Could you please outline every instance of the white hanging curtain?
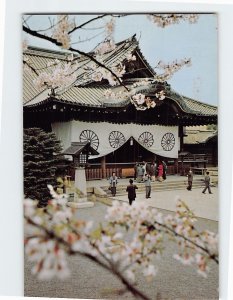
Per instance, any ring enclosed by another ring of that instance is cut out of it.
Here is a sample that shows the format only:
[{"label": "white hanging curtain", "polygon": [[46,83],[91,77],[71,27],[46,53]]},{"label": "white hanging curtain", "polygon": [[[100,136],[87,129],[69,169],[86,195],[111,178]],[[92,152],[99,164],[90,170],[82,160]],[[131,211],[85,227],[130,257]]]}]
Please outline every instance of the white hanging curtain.
[{"label": "white hanging curtain", "polygon": [[114,124],[106,122],[95,123],[78,121],[71,121],[73,122],[61,123],[56,123],[52,125],[53,130],[62,141],[67,148],[73,142],[80,142],[90,141],[92,147],[98,151],[99,155],[94,157],[101,157],[115,151],[122,146],[132,137],[142,146],[149,151],[158,155],[171,158],[177,158],[178,156],[179,145],[178,132],[178,126],[143,125],[133,124]]},{"label": "white hanging curtain", "polygon": [[57,139],[60,140],[63,150],[67,149],[71,144],[71,122],[58,122],[52,124],[52,130],[56,135]]}]

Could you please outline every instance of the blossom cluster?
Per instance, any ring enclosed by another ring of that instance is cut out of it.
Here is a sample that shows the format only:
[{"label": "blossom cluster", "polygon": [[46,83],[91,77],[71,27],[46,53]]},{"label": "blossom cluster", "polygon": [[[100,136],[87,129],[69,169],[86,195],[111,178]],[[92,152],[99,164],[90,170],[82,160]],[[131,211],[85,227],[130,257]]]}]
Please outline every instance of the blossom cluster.
[{"label": "blossom cluster", "polygon": [[112,36],[114,32],[115,28],[115,22],[114,18],[111,18],[110,21],[108,21],[105,25],[105,29],[107,37],[108,36]]},{"label": "blossom cluster", "polygon": [[[191,265],[196,266],[198,274],[203,275],[201,276],[206,277],[209,270],[208,264],[213,258],[217,263],[218,259],[218,235],[214,233],[207,230],[200,232],[195,228],[194,224],[197,220],[194,214],[182,200],[177,201],[177,208],[175,216],[167,215],[165,218],[165,222],[168,227],[173,229],[178,235],[177,239],[180,250],[180,254],[174,254],[174,258],[176,259],[185,265]],[[171,232],[171,236],[173,237],[173,232]]]},{"label": "blossom cluster", "polygon": [[131,54],[128,54],[127,56],[127,60],[128,62],[132,61],[136,61],[136,56]]},{"label": "blossom cluster", "polygon": [[34,84],[37,89],[50,88],[54,90],[55,89],[60,88],[64,88],[68,86],[73,83],[76,79],[76,75],[75,72],[77,68],[77,64],[72,64],[71,60],[67,63],[62,63],[57,60],[47,66],[47,70],[40,73],[37,78],[33,81]]},{"label": "blossom cluster", "polygon": [[106,40],[98,45],[95,50],[95,54],[98,55],[102,55],[115,49],[116,47],[115,43],[113,39],[109,39],[107,40]]},{"label": "blossom cluster", "polygon": [[149,281],[157,274],[157,268],[153,262],[154,257],[160,258],[164,248],[164,237],[168,236],[178,245],[179,251],[173,257],[186,265],[196,266],[198,273],[205,277],[209,269],[208,264],[210,260],[218,261],[218,238],[216,234],[208,231],[199,232],[194,228],[195,217],[183,201],[178,201],[176,214],[164,216],[154,208],[150,208],[144,203],[135,203],[131,206],[115,200],[107,210],[105,222],[99,225],[77,219],[72,208],[66,206],[67,200],[66,195],[59,195],[49,186],[52,198],[45,209],[37,209],[35,201],[28,199],[24,200],[24,210],[26,227],[25,234],[25,251],[31,262],[35,263],[31,273],[37,274],[40,279],[49,279],[55,276],[63,278],[69,275],[69,269],[66,260],[67,253],[86,256],[100,264],[104,261],[109,270],[121,275],[133,284],[136,280],[136,273],[141,272]]},{"label": "blossom cluster", "polygon": [[130,96],[128,91],[124,90],[123,90],[116,92],[115,92],[111,89],[107,89],[104,93],[104,97],[107,99],[117,100],[121,100],[119,101],[125,100]]},{"label": "blossom cluster", "polygon": [[65,207],[64,204],[68,200],[66,195],[54,195],[54,199],[50,200],[45,213],[44,210],[37,208],[37,203],[35,200],[27,199],[24,200],[24,214],[26,226],[25,227],[25,252],[29,260],[35,264],[32,269],[32,274],[37,275],[39,280],[47,280],[56,277],[63,279],[67,277],[70,273],[66,258],[66,249],[61,247],[58,241],[52,238],[51,234],[55,234],[64,238],[65,237],[68,241],[67,229],[66,229],[68,222],[73,214],[71,208]]},{"label": "blossom cluster", "polygon": [[156,93],[155,94],[156,98],[158,98],[160,100],[164,100],[165,98],[165,94],[164,90],[162,90]]},{"label": "blossom cluster", "polygon": [[198,14],[151,14],[147,16],[149,20],[150,20],[159,27],[161,27],[163,28],[167,26],[180,23],[180,21],[186,21],[190,23],[191,24],[193,24],[197,22],[199,17]]},{"label": "blossom cluster", "polygon": [[71,41],[71,39],[69,33],[72,29],[74,29],[76,25],[75,24],[74,20],[72,21],[69,20],[69,16],[67,15],[58,15],[57,19],[58,19],[56,26],[54,28],[52,35],[52,37],[62,44],[62,47],[65,49],[69,49]]},{"label": "blossom cluster", "polygon": [[105,36],[106,34],[105,40],[98,45],[95,49],[95,53],[102,61],[101,55],[102,55],[115,49],[116,47],[114,40],[113,35],[115,28],[115,21],[112,17],[105,25]]},{"label": "blossom cluster", "polygon": [[155,79],[159,82],[164,82],[168,80],[173,76],[175,72],[179,71],[183,66],[191,66],[191,61],[190,57],[189,59],[184,58],[186,59],[181,59],[180,61],[176,60],[171,63],[167,64],[161,61],[157,64],[156,68],[161,69],[164,71],[162,74],[157,74],[155,75]]},{"label": "blossom cluster", "polygon": [[101,81],[104,79],[106,79],[109,83],[111,86],[115,86],[119,82],[118,79],[121,80],[122,77],[125,73],[125,66],[120,63],[120,64],[117,65],[112,67],[112,69],[111,69],[113,73],[112,74],[109,70],[102,67],[99,67],[95,64],[93,64],[90,68],[92,72],[91,79],[95,81]]},{"label": "blossom cluster", "polygon": [[[156,106],[156,102],[152,99],[144,94],[140,93],[141,88],[147,89],[150,84],[151,84],[151,81],[147,79],[144,80],[141,80],[136,82],[131,85],[133,86],[128,86],[128,90],[121,91],[117,92],[112,91],[114,90],[109,89],[104,92],[104,95],[106,99],[118,100],[122,101],[127,99],[128,97],[134,105],[137,110],[145,110],[150,108],[154,108]],[[166,99],[165,98],[165,91],[163,90],[158,90],[154,95],[157,99],[162,100]]]},{"label": "blossom cluster", "polygon": [[145,110],[149,108],[154,108],[156,105],[155,101],[153,101],[150,97],[146,97],[144,94],[139,93],[134,95],[131,98],[131,102],[135,105],[136,109],[141,110]]}]

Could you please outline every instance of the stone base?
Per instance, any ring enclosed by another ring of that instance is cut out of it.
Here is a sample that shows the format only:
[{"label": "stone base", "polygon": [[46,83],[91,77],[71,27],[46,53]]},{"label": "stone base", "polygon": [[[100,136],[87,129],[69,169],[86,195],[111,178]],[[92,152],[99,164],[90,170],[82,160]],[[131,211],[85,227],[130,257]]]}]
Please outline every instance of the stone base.
[{"label": "stone base", "polygon": [[86,201],[84,202],[68,202],[67,205],[68,206],[72,208],[87,208],[92,207],[94,206],[94,202]]}]

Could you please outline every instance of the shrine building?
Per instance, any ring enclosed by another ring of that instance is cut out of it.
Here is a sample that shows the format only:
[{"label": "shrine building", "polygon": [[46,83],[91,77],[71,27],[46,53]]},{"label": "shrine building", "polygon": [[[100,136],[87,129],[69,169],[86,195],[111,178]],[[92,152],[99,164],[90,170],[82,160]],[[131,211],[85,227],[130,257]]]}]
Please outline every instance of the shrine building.
[{"label": "shrine building", "polygon": [[[56,60],[66,62],[68,53],[33,47],[29,47],[24,53],[28,63],[36,71],[24,70],[23,92],[24,110],[24,128],[39,127],[47,131],[53,131],[61,142],[63,149],[68,148],[72,142],[91,142],[91,147],[100,153],[97,157],[90,157],[87,178],[107,178],[114,169],[119,177],[132,176],[132,169],[136,162],[146,161],[151,162],[157,159],[164,159],[168,165],[168,174],[174,174],[179,172],[180,153],[185,151],[184,139],[186,126],[217,124],[217,107],[190,98],[175,92],[168,83],[157,82],[154,78],[156,74],[141,52],[137,39],[134,36],[116,44],[116,48],[103,55],[103,62],[109,69],[117,64],[125,65],[126,71],[122,78],[124,85],[130,88],[137,82],[142,83],[134,88],[136,93],[142,93],[156,102],[156,107],[142,111],[137,110],[129,97],[118,99],[105,98],[105,93],[109,89],[115,93],[123,92],[125,86],[119,85],[111,87],[106,79],[98,82],[91,79],[92,71],[88,67],[93,63],[89,58],[83,57],[79,58],[79,63],[82,67],[76,71],[76,80],[66,88],[57,89],[56,93],[48,89],[40,90],[35,87],[34,81],[40,72],[46,71],[47,66],[53,64]],[[165,98],[161,100],[157,99],[154,94],[161,90],[165,91]],[[126,58],[133,54],[137,59],[129,62]],[[193,148],[189,146],[189,153]],[[144,80],[148,84],[143,84]]]}]

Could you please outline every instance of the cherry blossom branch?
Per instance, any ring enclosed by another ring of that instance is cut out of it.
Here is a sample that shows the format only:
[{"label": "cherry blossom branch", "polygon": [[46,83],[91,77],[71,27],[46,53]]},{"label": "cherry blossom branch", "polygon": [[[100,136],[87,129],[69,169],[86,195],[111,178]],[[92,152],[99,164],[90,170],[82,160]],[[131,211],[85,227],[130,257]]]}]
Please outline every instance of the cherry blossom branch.
[{"label": "cherry blossom branch", "polygon": [[[41,225],[34,222],[31,218],[24,216],[25,220],[29,223],[28,224],[32,225],[37,228],[44,231],[49,238],[55,240],[66,248],[68,253],[71,255],[78,255],[82,257],[86,258],[100,266],[104,269],[110,272],[116,276],[127,288],[133,295],[142,299],[146,300],[150,300],[147,296],[142,293],[142,292],[132,285],[130,283],[116,268],[114,264],[109,260],[99,251],[98,247],[95,247],[95,248],[101,256],[103,258],[108,262],[109,266],[104,263],[100,260],[99,260],[94,256],[88,253],[83,253],[79,251],[73,250],[70,244],[62,238],[58,236],[52,231]],[[35,236],[39,238],[39,235]],[[26,238],[29,239],[33,237],[31,237]]]},{"label": "cherry blossom branch", "polygon": [[103,254],[95,244],[92,244],[92,245],[98,252],[101,257],[105,260],[106,260],[110,267],[109,269],[111,270],[113,274],[117,276],[131,293],[135,296],[138,297],[138,296],[143,299],[148,300],[150,299],[140,291],[137,289],[132,285],[129,282],[122,274],[124,272],[121,272],[117,269],[115,264]]},{"label": "cherry blossom branch", "polygon": [[[31,261],[35,262],[34,271],[41,279],[56,277],[63,278],[70,272],[65,259],[65,253],[89,255],[95,260],[100,261],[113,272],[119,273],[129,281],[130,286],[135,280],[135,273],[137,269],[149,280],[157,274],[157,269],[153,262],[153,257],[162,253],[164,248],[164,237],[171,237],[176,243],[180,249],[179,254],[174,254],[174,258],[186,265],[195,265],[199,274],[206,277],[209,270],[208,263],[212,260],[218,264],[218,236],[214,233],[206,230],[199,233],[192,224],[196,221],[193,213],[181,199],[177,203],[176,216],[168,215],[164,216],[155,209],[147,207],[142,203],[135,203],[131,206],[117,201],[113,202],[111,207],[107,208],[107,212],[105,216],[106,225],[101,223],[97,228],[93,228],[93,223],[75,219],[74,210],[66,206],[67,202],[67,195],[58,195],[51,186],[48,186],[53,199],[49,201],[45,213],[36,208],[36,203],[30,199],[24,200],[25,216],[34,223],[27,222],[28,225],[36,224],[43,227],[43,231],[34,230],[34,236],[44,234],[44,237],[30,239],[25,246],[25,250]],[[33,232],[33,228],[29,226],[28,230],[30,236]],[[124,234],[130,235],[130,239],[125,240]],[[61,269],[56,268],[61,265]]]},{"label": "cherry blossom branch", "polygon": [[192,24],[196,23],[199,17],[198,14],[149,14],[148,17],[149,21],[150,20],[159,27],[161,27],[163,28],[167,26],[180,23],[180,21],[187,21],[191,24]]},{"label": "cherry blossom branch", "polygon": [[[218,264],[219,264],[219,261],[216,255],[215,254],[211,254],[210,251],[202,246],[186,237],[185,236],[178,233],[173,229],[164,224],[157,222],[153,222],[156,224],[164,228],[174,235],[180,238],[181,238],[191,244],[200,249],[207,254],[208,254],[209,258],[213,260]],[[144,223],[142,225],[149,226],[151,230],[158,230],[155,226],[150,224]],[[195,229],[194,226],[193,229]]]},{"label": "cherry blossom branch", "polygon": [[[100,62],[91,55],[83,51],[72,48],[74,47],[70,47],[66,50],[69,50],[83,56],[88,58],[102,68],[106,70],[112,75],[116,78],[117,82],[122,86],[128,91],[129,91],[128,87],[125,85],[124,84],[116,74],[116,73],[112,71],[112,70],[102,63]],[[62,45],[62,43],[57,41],[55,38],[41,34],[34,30],[32,30],[23,25],[23,31],[31,35],[48,41],[56,45],[61,47]]]}]

